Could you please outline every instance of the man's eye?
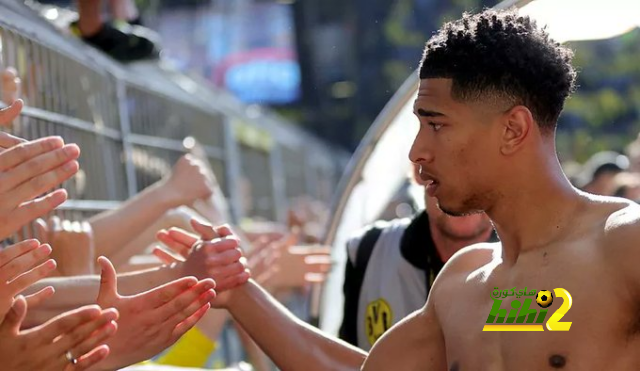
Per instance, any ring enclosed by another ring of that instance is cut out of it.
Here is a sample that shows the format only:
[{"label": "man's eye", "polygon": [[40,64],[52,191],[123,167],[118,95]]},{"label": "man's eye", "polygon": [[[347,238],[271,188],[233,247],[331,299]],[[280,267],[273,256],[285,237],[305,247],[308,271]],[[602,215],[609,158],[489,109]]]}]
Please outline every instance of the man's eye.
[{"label": "man's eye", "polygon": [[440,129],[443,125],[434,123],[433,122],[429,122],[428,125],[432,127],[434,131],[439,131]]}]

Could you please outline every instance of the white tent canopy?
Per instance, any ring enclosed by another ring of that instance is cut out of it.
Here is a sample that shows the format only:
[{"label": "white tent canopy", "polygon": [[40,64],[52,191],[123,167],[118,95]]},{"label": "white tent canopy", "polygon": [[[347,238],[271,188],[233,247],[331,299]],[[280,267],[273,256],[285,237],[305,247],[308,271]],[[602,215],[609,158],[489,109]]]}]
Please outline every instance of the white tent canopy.
[{"label": "white tent canopy", "polygon": [[[408,152],[418,128],[418,120],[412,115],[412,105],[417,92],[418,80],[417,74],[413,74],[392,98],[370,129],[357,150],[343,178],[340,189],[341,194],[334,206],[334,218],[327,233],[327,243],[334,247],[333,256],[337,266],[325,285],[319,307],[317,300],[312,307],[312,315],[320,315],[320,329],[336,335],[342,319],[343,299],[342,295],[343,269],[346,260],[345,245],[347,238],[361,227],[376,220],[399,187],[406,180],[409,167]],[[496,8],[518,7],[521,14],[529,15],[541,25],[545,25],[553,38],[560,42],[609,38],[625,33],[640,25],[640,0],[525,0],[519,1],[509,0],[499,4]]]}]

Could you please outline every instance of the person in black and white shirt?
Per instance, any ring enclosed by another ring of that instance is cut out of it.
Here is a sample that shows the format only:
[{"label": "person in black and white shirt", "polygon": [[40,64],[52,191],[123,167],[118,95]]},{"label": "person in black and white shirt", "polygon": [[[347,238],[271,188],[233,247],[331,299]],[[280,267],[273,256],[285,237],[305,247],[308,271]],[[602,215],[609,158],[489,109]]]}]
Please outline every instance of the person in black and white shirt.
[{"label": "person in black and white shirt", "polygon": [[[378,221],[356,233],[347,243],[348,260],[346,266],[344,288],[345,301],[343,319],[339,334],[340,338],[368,352],[375,342],[385,331],[408,315],[424,305],[430,288],[443,265],[453,254],[462,248],[476,243],[496,240],[494,229],[488,217],[483,213],[460,217],[452,217],[445,214],[438,208],[436,199],[429,196],[424,192],[426,209],[409,218],[396,219],[388,222]],[[413,179],[422,186],[421,181],[417,175]]]}]

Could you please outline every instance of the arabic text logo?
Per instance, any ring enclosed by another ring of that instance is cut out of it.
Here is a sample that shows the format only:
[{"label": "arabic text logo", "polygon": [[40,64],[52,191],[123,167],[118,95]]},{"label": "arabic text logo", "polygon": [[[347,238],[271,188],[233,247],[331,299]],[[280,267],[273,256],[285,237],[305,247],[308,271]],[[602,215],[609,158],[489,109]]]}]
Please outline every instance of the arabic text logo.
[{"label": "arabic text logo", "polygon": [[[536,290],[527,291],[527,288],[517,291],[515,289],[501,291],[496,287],[492,294],[493,304],[488,317],[482,331],[544,331],[543,322],[544,324],[548,312],[548,308],[553,303],[554,299],[552,292],[547,290],[540,290],[536,295]],[[572,322],[560,322],[560,319],[568,312],[572,305],[572,299],[570,293],[566,290],[562,288],[557,288],[552,291],[555,292],[555,296],[563,299],[561,306],[555,310],[545,324],[548,331],[569,331]],[[502,303],[508,296],[517,296],[511,301],[508,313],[506,308],[502,308]],[[542,308],[539,310],[531,307],[533,301],[533,297],[535,297],[536,303]],[[527,297],[521,302],[520,297]]]}]

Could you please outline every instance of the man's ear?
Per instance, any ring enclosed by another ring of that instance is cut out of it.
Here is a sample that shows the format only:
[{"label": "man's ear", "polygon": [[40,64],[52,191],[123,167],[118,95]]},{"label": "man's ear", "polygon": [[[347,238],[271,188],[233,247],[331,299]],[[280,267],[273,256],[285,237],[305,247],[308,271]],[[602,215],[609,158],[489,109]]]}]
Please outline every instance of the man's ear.
[{"label": "man's ear", "polygon": [[536,124],[529,109],[521,105],[514,107],[505,113],[502,131],[501,146],[500,150],[503,155],[510,155],[518,151],[523,145],[526,139],[531,133],[534,125]]}]

